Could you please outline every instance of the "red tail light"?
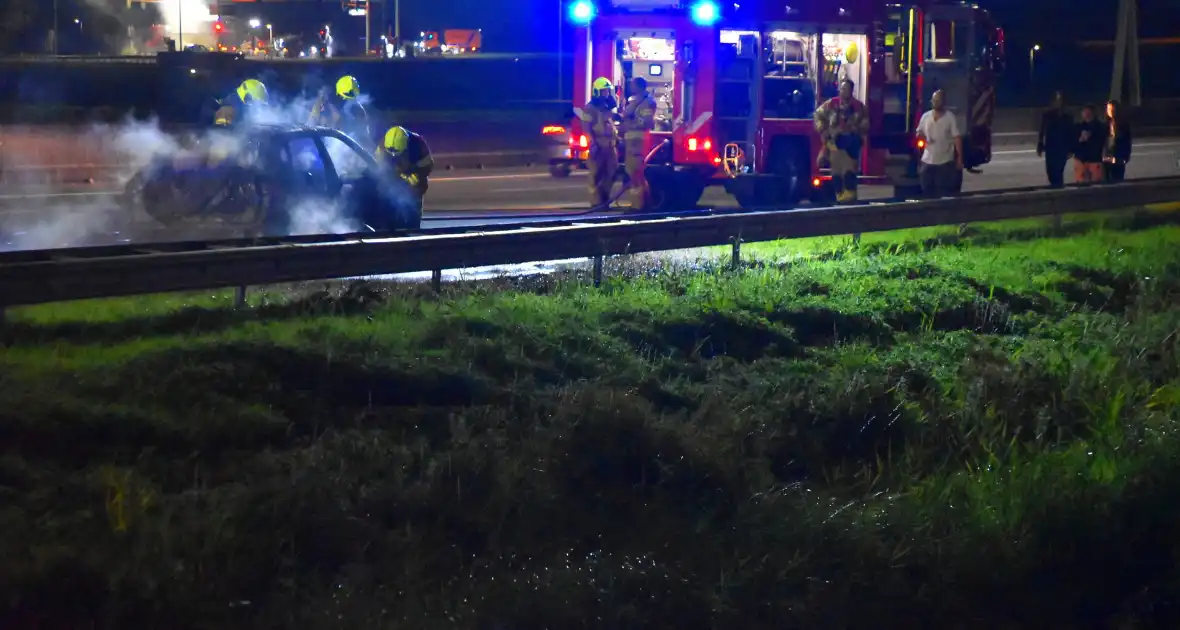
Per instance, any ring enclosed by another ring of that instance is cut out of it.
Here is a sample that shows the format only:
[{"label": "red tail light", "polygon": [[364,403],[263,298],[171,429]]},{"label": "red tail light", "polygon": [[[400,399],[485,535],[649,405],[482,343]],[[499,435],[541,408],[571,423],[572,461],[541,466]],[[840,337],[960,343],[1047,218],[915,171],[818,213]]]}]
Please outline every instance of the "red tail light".
[{"label": "red tail light", "polygon": [[557,125],[547,125],[543,127],[542,132],[543,135],[556,135],[565,134],[567,131],[565,127]]},{"label": "red tail light", "polygon": [[703,139],[699,139],[695,137],[689,137],[686,141],[686,147],[689,152],[704,151],[711,151],[712,147],[712,143],[710,139],[707,138]]},{"label": "red tail light", "polygon": [[820,188],[822,184],[822,179],[817,177],[812,179],[812,184],[814,188]]},{"label": "red tail light", "polygon": [[920,150],[924,149],[926,145],[926,141],[923,139],[919,138],[916,142],[916,147]]}]

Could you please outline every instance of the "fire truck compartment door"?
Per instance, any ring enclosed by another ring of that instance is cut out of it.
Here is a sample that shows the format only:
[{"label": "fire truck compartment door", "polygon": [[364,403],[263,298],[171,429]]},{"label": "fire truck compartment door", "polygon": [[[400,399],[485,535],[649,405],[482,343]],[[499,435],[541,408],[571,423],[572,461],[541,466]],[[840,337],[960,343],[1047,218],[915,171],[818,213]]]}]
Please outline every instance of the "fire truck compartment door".
[{"label": "fire truck compartment door", "polygon": [[955,115],[961,133],[966,137],[970,131],[968,124],[971,104],[971,63],[974,31],[970,7],[940,6],[934,8],[927,14],[925,28],[926,52],[923,67],[924,78],[922,100],[923,109],[929,108],[933,92],[943,90],[947,109]]}]

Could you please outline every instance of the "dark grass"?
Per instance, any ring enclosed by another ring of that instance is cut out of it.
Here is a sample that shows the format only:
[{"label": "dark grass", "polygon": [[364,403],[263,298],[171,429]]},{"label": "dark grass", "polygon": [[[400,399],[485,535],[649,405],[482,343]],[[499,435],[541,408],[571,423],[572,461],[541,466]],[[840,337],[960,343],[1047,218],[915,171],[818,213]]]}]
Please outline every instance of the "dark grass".
[{"label": "dark grass", "polygon": [[751,248],[761,256],[736,273],[719,263],[619,268],[601,290],[587,287],[578,270],[557,278],[466,285],[437,298],[420,289],[364,282],[231,311],[214,295],[93,302],[13,312],[0,359],[0,558],[1,626],[203,628],[999,628],[1179,627],[1180,452],[1178,448],[1180,228],[1141,218],[1102,219],[1052,232],[1026,224],[878,235],[855,247],[823,241]]}]

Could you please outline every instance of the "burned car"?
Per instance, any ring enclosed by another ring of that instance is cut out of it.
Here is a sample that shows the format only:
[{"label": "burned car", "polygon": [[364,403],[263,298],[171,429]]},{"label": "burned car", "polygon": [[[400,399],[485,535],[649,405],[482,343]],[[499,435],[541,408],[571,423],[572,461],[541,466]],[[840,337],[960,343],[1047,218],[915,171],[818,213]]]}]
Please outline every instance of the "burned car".
[{"label": "burned car", "polygon": [[422,202],[395,173],[381,165],[354,140],[336,129],[314,127],[253,126],[235,129],[216,129],[203,134],[188,147],[170,155],[157,155],[127,183],[123,201],[135,212],[141,212],[166,227],[211,234],[242,236],[278,236],[300,234],[411,230],[420,228]]}]

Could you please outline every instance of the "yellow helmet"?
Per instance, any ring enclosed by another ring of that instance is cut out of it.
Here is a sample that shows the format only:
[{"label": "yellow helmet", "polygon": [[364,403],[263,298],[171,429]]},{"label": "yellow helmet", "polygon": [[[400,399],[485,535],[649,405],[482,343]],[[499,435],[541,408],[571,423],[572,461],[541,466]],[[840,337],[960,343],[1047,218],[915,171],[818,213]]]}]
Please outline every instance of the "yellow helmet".
[{"label": "yellow helmet", "polygon": [[359,97],[359,84],[355,78],[349,74],[340,78],[336,83],[336,92],[338,96],[347,99],[353,99]]},{"label": "yellow helmet", "polygon": [[599,77],[592,83],[592,96],[605,96],[604,92],[610,94],[614,94],[614,88],[612,82],[608,79],[604,77]]},{"label": "yellow helmet", "polygon": [[400,126],[394,126],[387,131],[384,138],[384,148],[393,153],[399,153],[403,152],[408,148],[409,134],[407,130]]},{"label": "yellow helmet", "polygon": [[268,102],[268,91],[266,87],[262,82],[255,79],[248,79],[241,84],[237,89],[237,94],[244,104],[252,101],[264,104]]}]

